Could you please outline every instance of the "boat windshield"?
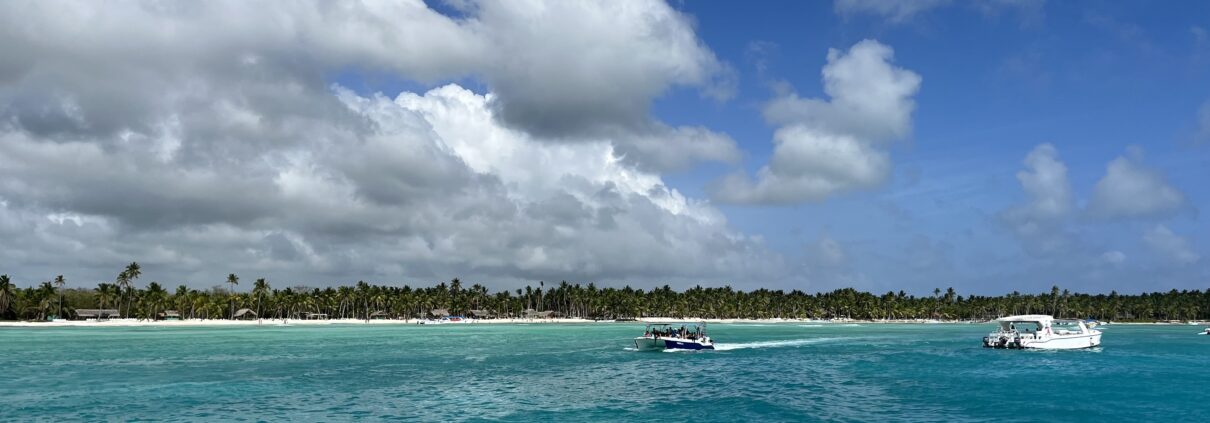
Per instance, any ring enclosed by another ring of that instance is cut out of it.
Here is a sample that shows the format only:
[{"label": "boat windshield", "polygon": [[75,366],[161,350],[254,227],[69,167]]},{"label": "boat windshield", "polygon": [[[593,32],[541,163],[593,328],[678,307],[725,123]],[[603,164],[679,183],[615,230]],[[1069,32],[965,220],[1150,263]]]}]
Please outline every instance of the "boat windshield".
[{"label": "boat windshield", "polygon": [[1083,321],[1077,320],[1056,320],[1053,325],[1053,328],[1056,334],[1081,334],[1086,332],[1086,326]]},{"label": "boat windshield", "polygon": [[1010,332],[1015,331],[1019,333],[1036,333],[1043,330],[1043,325],[1041,322],[1033,321],[1001,321],[1000,324],[1001,330],[1005,332]]}]

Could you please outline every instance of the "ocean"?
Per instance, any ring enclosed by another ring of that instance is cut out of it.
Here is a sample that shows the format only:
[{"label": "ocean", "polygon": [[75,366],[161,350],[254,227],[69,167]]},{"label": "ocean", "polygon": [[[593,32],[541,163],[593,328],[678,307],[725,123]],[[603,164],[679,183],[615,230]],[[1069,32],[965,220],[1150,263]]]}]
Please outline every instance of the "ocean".
[{"label": "ocean", "polygon": [[720,350],[701,352],[634,352],[629,339],[644,332],[642,323],[571,325],[386,325],[226,327],[0,328],[0,420],[11,421],[384,421],[947,421],[1210,421],[1210,336],[1196,336],[1203,327],[1167,325],[1112,325],[1104,329],[1102,348],[1073,351],[1022,351],[981,349],[981,337],[993,328],[991,324],[947,325],[790,323],[708,325]]}]

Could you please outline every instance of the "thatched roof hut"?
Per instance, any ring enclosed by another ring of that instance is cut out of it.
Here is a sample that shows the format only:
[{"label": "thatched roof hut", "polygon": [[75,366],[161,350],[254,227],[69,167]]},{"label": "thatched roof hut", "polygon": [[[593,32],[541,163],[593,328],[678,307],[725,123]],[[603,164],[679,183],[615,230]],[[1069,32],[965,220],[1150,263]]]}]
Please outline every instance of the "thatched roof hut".
[{"label": "thatched roof hut", "polygon": [[159,313],[158,314],[159,319],[164,320],[180,320],[180,313],[175,310],[166,310]]},{"label": "thatched roof hut", "polygon": [[372,313],[369,315],[369,319],[389,319],[390,317],[388,313],[380,310],[381,311],[376,311]]},{"label": "thatched roof hut", "polygon": [[494,318],[495,314],[487,310],[469,310],[470,316],[481,319],[486,318]]},{"label": "thatched roof hut", "polygon": [[91,318],[98,319],[119,318],[120,316],[118,309],[76,309],[76,317],[83,319],[87,319]]},{"label": "thatched roof hut", "polygon": [[330,317],[325,313],[321,313],[305,312],[302,317],[307,320],[326,320]]},{"label": "thatched roof hut", "polygon": [[554,316],[554,311],[536,311],[532,309],[527,309],[524,314],[526,318],[550,318]]},{"label": "thatched roof hut", "polygon": [[438,309],[433,309],[429,312],[431,316],[440,318],[441,317],[446,317],[450,315],[448,309],[442,308]]},{"label": "thatched roof hut", "polygon": [[233,318],[242,319],[249,319],[257,317],[257,313],[250,309],[246,308],[242,308],[237,310],[233,316]]}]

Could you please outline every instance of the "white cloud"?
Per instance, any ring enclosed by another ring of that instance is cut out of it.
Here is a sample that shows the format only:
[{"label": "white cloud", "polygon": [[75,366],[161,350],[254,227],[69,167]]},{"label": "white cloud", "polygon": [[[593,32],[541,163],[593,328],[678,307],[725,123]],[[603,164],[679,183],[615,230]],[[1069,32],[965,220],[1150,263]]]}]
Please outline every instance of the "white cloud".
[{"label": "white cloud", "polygon": [[1070,212],[1072,205],[1071,187],[1067,177],[1067,167],[1059,158],[1057,150],[1052,144],[1040,144],[1028,154],[1024,161],[1026,169],[1018,172],[1016,175],[1029,199],[1028,203],[1009,212],[1015,219],[1052,219],[1064,217]]},{"label": "white cloud", "polygon": [[[648,102],[675,86],[690,86],[713,92],[726,87],[727,68],[696,38],[688,19],[661,2],[465,4],[465,18],[443,16],[416,0],[364,3],[289,2],[254,8],[238,0],[195,3],[78,2],[66,7],[30,2],[0,3],[0,158],[0,263],[20,263],[2,271],[30,277],[51,272],[76,272],[70,281],[106,280],[119,265],[137,259],[162,282],[209,286],[230,272],[249,272],[283,281],[326,284],[354,279],[419,282],[462,276],[498,285],[521,280],[560,278],[582,281],[754,282],[783,276],[781,259],[758,239],[732,230],[718,210],[665,185],[656,170],[687,167],[697,160],[735,161],[739,155],[731,138],[700,126],[669,126],[647,115]],[[488,85],[482,94],[451,84],[425,93],[404,92],[395,97],[360,95],[330,84],[329,75],[346,71],[390,74],[420,82],[472,78]]]},{"label": "white cloud", "polygon": [[1154,252],[1169,262],[1181,265],[1186,265],[1195,263],[1200,260],[1201,256],[1195,252],[1189,244],[1187,240],[1174,233],[1164,225],[1158,225],[1146,231],[1143,235],[1143,240],[1148,247]]},{"label": "white cloud", "polygon": [[895,22],[900,22],[908,20],[918,14],[925,11],[948,4],[950,0],[924,0],[908,1],[886,0],[836,0],[834,4],[835,13],[845,16],[860,14],[870,14],[883,17]]},{"label": "white cloud", "polygon": [[[247,271],[300,281],[327,281],[327,277],[399,278],[442,278],[458,275],[499,280],[567,278],[584,281],[659,280],[695,282],[725,277],[740,284],[753,275],[776,277],[783,264],[760,240],[732,231],[718,211],[668,188],[657,175],[639,171],[615,159],[610,143],[596,142],[550,145],[496,123],[486,97],[451,84],[424,94],[403,93],[395,100],[337,92],[340,101],[376,129],[362,137],[292,147],[278,153],[284,160],[237,159],[240,165],[220,174],[182,162],[159,166],[136,166],[144,160],[129,148],[106,153],[86,143],[46,144],[11,132],[0,144],[0,154],[31,165],[2,164],[0,173],[8,183],[0,187],[0,195],[22,208],[5,207],[20,217],[7,246],[0,256],[16,259],[38,254],[55,254],[35,261],[64,259],[56,250],[90,250],[90,267],[138,260],[161,272],[187,280],[217,280],[222,272]],[[36,210],[73,210],[45,217]]]},{"label": "white cloud", "polygon": [[[623,2],[488,2],[464,4],[467,16],[456,19],[440,14],[419,0],[334,4],[313,0],[250,8],[246,2],[222,0],[184,5],[127,2],[103,5],[91,2],[77,2],[66,10],[40,2],[11,2],[0,5],[0,55],[7,58],[0,66],[0,93],[6,120],[41,136],[67,138],[83,134],[119,134],[126,132],[157,141],[172,130],[188,137],[262,137],[262,144],[242,143],[246,154],[261,154],[263,145],[295,138],[313,138],[317,129],[301,127],[297,117],[329,116],[352,119],[331,97],[322,78],[337,73],[387,74],[412,80],[437,81],[472,77],[487,84],[497,119],[553,143],[609,140],[626,152],[626,160],[652,170],[680,169],[700,160],[734,161],[739,155],[732,139],[699,126],[670,127],[649,116],[649,103],[675,87],[697,87],[707,96],[725,98],[734,85],[734,72],[697,38],[689,19],[659,0]],[[160,149],[164,152],[207,155],[210,151]]]},{"label": "white cloud", "polygon": [[885,150],[887,143],[908,136],[911,131],[911,115],[915,107],[913,97],[919,89],[921,78],[915,73],[892,65],[893,49],[872,40],[856,43],[847,53],[833,49],[828,52],[828,62],[822,71],[825,92],[831,99],[803,99],[793,92],[770,102],[764,112],[769,123],[782,126],[774,133],[775,149],[769,164],[758,171],[755,183],[746,174],[733,174],[723,179],[714,189],[715,198],[724,202],[782,204],[821,200],[842,192],[875,187],[885,181],[890,169],[889,155]]},{"label": "white cloud", "polygon": [[1046,143],[1037,146],[1027,154],[1023,162],[1025,169],[1015,174],[1028,198],[1026,203],[1014,206],[1002,212],[999,217],[1011,230],[1026,252],[1036,257],[1054,257],[1060,253],[1072,252],[1076,245],[1075,235],[1064,227],[1064,223],[1072,208],[1073,199],[1066,166],[1061,160],[1057,150],[1053,145]]},{"label": "white cloud", "polygon": [[1109,218],[1139,218],[1163,216],[1175,213],[1185,206],[1184,195],[1169,184],[1163,176],[1142,164],[1141,150],[1134,149],[1126,156],[1116,158],[1108,164],[1106,174],[1095,185],[1091,199],[1088,205],[1088,211],[1095,216]]},{"label": "white cloud", "polygon": [[661,1],[588,2],[574,1],[547,2],[482,2],[476,9],[477,22],[470,27],[493,46],[481,71],[496,95],[491,102],[504,122],[544,137],[582,136],[620,127],[640,131],[649,124],[648,110],[651,100],[674,86],[704,86],[704,94],[726,99],[731,94],[734,74],[696,37],[690,20]]}]

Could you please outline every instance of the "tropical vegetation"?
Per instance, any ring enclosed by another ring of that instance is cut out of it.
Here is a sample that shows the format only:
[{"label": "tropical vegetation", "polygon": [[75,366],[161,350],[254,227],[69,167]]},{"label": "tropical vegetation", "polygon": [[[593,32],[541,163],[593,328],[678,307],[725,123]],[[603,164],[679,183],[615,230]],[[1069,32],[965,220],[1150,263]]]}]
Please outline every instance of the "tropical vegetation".
[{"label": "tropical vegetation", "polygon": [[1015,292],[1000,296],[960,295],[952,288],[934,290],[931,296],[914,296],[901,291],[878,295],[849,288],[812,294],[797,290],[736,290],[730,287],[695,287],[679,292],[666,285],[655,289],[620,288],[564,282],[493,292],[479,283],[466,286],[458,279],[425,287],[374,285],[361,281],[353,285],[320,288],[300,287],[274,288],[263,278],[257,279],[248,292],[237,292],[239,277],[230,273],[222,286],[201,290],[181,285],[171,292],[154,280],[144,287],[136,286],[142,268],[131,262],[111,283],[103,282],[90,289],[64,288],[62,276],[21,289],[6,275],[0,275],[0,319],[44,320],[52,316],[74,317],[76,309],[115,308],[124,316],[152,320],[167,310],[176,310],[183,319],[230,319],[237,309],[248,308],[262,318],[300,318],[310,312],[337,318],[365,319],[383,314],[396,318],[426,317],[437,308],[453,314],[468,314],[473,310],[502,317],[524,316],[527,310],[550,311],[559,316],[595,319],[612,319],[656,316],[686,318],[775,318],[934,319],[981,320],[1016,314],[1050,314],[1058,317],[1126,321],[1210,320],[1210,290],[1174,290],[1133,295],[1073,293],[1055,286],[1048,292],[1032,294]]}]

